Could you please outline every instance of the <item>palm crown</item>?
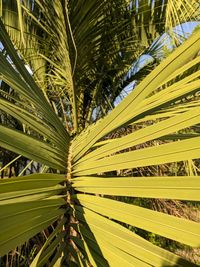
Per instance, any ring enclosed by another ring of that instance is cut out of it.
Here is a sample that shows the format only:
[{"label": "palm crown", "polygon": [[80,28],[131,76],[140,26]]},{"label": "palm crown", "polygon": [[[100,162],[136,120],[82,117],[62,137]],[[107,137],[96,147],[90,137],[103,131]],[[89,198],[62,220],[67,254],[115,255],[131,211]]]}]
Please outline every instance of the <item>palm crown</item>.
[{"label": "palm crown", "polygon": [[[197,20],[199,16],[199,7],[196,0],[162,1],[150,1],[104,0],[85,1],[61,0],[57,1],[41,0],[11,0],[1,2],[0,39],[2,46],[0,54],[0,73],[1,77],[0,106],[2,117],[7,116],[19,126],[2,121],[0,128],[0,146],[17,154],[16,161],[22,156],[41,164],[40,173],[8,179],[0,179],[0,218],[1,222],[0,247],[0,255],[5,254],[52,224],[53,229],[35,258],[30,266],[172,266],[196,266],[174,254],[152,244],[135,233],[133,227],[140,228],[193,247],[200,247],[200,228],[199,223],[152,210],[132,203],[132,198],[169,199],[200,201],[200,182],[193,160],[200,158],[199,135],[194,127],[200,122],[200,110],[198,97],[194,97],[199,90],[199,53],[200,39],[198,30],[185,42],[159,64],[155,61],[151,69],[145,68],[138,80],[138,84],[127,97],[114,108],[116,97],[120,95],[125,85],[135,79],[133,75],[127,82],[126,75],[132,64],[142,53],[146,53],[153,41],[167,31],[174,45],[182,43],[179,36],[173,32],[173,27],[184,22]],[[148,166],[161,166],[181,161],[191,169],[182,175],[143,172],[142,177],[139,173]],[[189,96],[192,100],[185,102],[181,100]],[[192,129],[188,135],[186,129]]]}]

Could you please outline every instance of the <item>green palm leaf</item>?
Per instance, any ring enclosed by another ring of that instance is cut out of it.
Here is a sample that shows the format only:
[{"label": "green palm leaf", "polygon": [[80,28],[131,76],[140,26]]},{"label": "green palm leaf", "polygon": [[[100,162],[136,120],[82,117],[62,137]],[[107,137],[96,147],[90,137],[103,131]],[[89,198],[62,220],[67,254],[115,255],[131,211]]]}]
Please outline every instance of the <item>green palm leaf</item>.
[{"label": "green palm leaf", "polygon": [[[155,211],[133,204],[132,198],[165,199],[192,201],[200,201],[200,188],[198,162],[200,157],[199,116],[199,90],[200,86],[199,53],[200,39],[198,30],[145,77],[134,89],[117,107],[113,108],[114,101],[120,94],[126,81],[125,76],[133,63],[155,40],[160,35],[168,31],[173,44],[180,44],[180,38],[173,31],[173,27],[187,21],[198,20],[199,16],[198,4],[195,0],[185,1],[128,1],[124,0],[98,1],[52,1],[48,0],[24,1],[14,0],[0,2],[0,43],[0,123],[0,163],[2,162],[2,177],[6,175],[6,171],[24,158],[31,160],[19,175],[31,165],[42,163],[41,174],[0,179],[0,256],[5,255],[45,229],[50,229],[40,250],[29,265],[33,267],[52,266],[137,266],[141,267],[154,266],[198,266],[172,253],[155,245],[135,233],[138,228],[192,247],[200,247],[200,227],[198,222]],[[182,172],[170,170],[162,174],[161,167],[165,165],[172,169],[174,162],[181,168]],[[4,158],[8,150],[16,153],[10,163]],[[128,197],[131,203],[125,203]],[[91,123],[101,117],[99,121]]]},{"label": "green palm leaf", "polygon": [[[126,98],[107,116],[90,131],[90,136],[86,133],[84,137],[86,141],[81,145],[81,139],[76,148],[76,142],[74,145],[74,160],[76,161],[98,140],[114,130],[130,122],[136,115],[134,113],[135,109],[140,108],[141,110],[142,100],[145,104],[145,98],[149,96],[152,92],[159,88],[160,85],[164,83],[168,76],[172,74],[177,68],[182,67],[185,63],[188,68],[187,63],[191,57],[195,56],[199,49],[200,40],[198,32],[187,41],[180,47],[165,60],[153,71],[134,89],[130,95]],[[168,95],[169,99],[160,99],[160,102],[164,101],[168,103],[170,101],[175,100],[181,96],[199,88],[199,82],[192,85],[190,84],[186,87],[185,92],[181,91],[182,87],[179,83],[180,94],[174,90],[174,85],[171,86],[173,91]],[[146,99],[148,104],[148,100],[152,102],[151,96]],[[160,94],[165,93],[165,89],[163,92],[161,90]],[[159,106],[157,102],[155,106]],[[139,102],[140,103],[139,108],[138,106]],[[157,95],[154,97],[157,98]]]},{"label": "green palm leaf", "polygon": [[65,211],[64,209],[60,209],[60,206],[64,205],[65,201],[62,199],[62,195],[58,196],[58,194],[61,194],[64,188],[63,186],[59,186],[58,183],[63,181],[63,176],[51,174],[35,174],[35,175],[20,177],[12,179],[2,179],[0,182],[0,190],[1,194],[0,201],[0,218],[1,222],[0,247],[0,254],[3,255],[16,247],[16,246],[21,244],[51,224],[61,216]]},{"label": "green palm leaf", "polygon": [[[93,211],[109,217],[116,220],[144,229],[175,240],[186,244],[192,246],[199,247],[199,239],[200,231],[198,223],[189,221],[153,211],[143,208],[113,200],[94,196],[89,196],[81,194],[76,196],[77,200],[79,201],[81,205]],[[179,228],[181,224],[181,229]]]},{"label": "green palm leaf", "polygon": [[200,196],[199,192],[200,188],[200,180],[198,176],[164,177],[108,177],[104,178],[96,177],[86,177],[73,178],[73,185],[76,190],[81,192],[97,194],[109,195],[138,197],[151,198],[157,198],[178,199],[198,201],[200,200]]},{"label": "green palm leaf", "polygon": [[[138,263],[142,266],[146,266],[150,265],[157,266],[176,266],[176,264],[179,260],[181,266],[190,266],[188,262],[169,252],[153,245],[137,235],[125,228],[118,224],[99,215],[95,212],[76,206],[76,214],[79,219],[84,223],[80,230],[86,242],[90,244],[91,250],[95,249],[95,242],[97,245],[96,249],[99,254],[100,252],[98,246],[99,243],[104,245],[100,246],[102,252],[110,259],[109,263],[112,266],[117,266],[117,260],[121,259],[122,262],[126,262],[126,254],[132,255],[132,259],[128,258],[132,264]],[[94,242],[91,243],[87,242],[88,239]],[[87,224],[89,224],[89,228],[87,228]],[[118,255],[117,259],[116,261],[116,254]],[[122,254],[125,252],[125,255]]]}]

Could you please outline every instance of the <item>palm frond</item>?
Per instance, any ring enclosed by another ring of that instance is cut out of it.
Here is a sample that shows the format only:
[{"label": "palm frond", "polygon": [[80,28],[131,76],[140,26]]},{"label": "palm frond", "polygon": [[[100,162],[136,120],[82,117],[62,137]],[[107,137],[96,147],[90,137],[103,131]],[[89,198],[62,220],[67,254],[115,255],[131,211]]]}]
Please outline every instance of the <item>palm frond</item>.
[{"label": "palm frond", "polygon": [[[50,229],[40,250],[29,266],[114,266],[154,266],[158,267],[171,266],[197,266],[166,250],[155,245],[138,235],[138,231],[148,232],[192,247],[199,247],[200,228],[198,223],[190,218],[182,218],[161,211],[152,210],[152,206],[135,203],[134,200],[141,199],[154,203],[167,200],[192,201],[200,201],[200,192],[198,161],[200,157],[199,112],[199,90],[200,86],[199,53],[200,40],[198,30],[186,41],[157,66],[157,61],[138,85],[134,85],[132,92],[114,109],[113,102],[123,89],[125,76],[135,60],[153,44],[157,38],[167,30],[176,46],[181,42],[173,32],[173,27],[186,21],[197,20],[200,14],[196,0],[173,0],[139,1],[116,0],[108,1],[36,0],[26,1],[13,0],[0,2],[0,40],[1,44],[0,55],[0,141],[3,176],[6,169],[21,158],[27,163],[18,171],[19,177],[0,180],[0,254],[3,255],[37,234],[46,228]],[[22,176],[27,168],[36,162],[44,164],[39,171],[45,173]],[[91,124],[95,108],[101,119]],[[7,149],[15,153],[5,160]]]},{"label": "palm frond", "polygon": [[63,176],[51,174],[46,174],[38,175],[36,174],[32,176],[27,176],[10,179],[2,179],[0,182],[0,190],[1,194],[0,203],[1,217],[0,215],[1,224],[0,247],[0,254],[3,255],[16,247],[16,246],[21,244],[57,220],[66,210],[58,208],[66,203],[62,198],[62,195],[58,196],[63,190],[63,186],[59,186],[58,183],[63,181]]}]

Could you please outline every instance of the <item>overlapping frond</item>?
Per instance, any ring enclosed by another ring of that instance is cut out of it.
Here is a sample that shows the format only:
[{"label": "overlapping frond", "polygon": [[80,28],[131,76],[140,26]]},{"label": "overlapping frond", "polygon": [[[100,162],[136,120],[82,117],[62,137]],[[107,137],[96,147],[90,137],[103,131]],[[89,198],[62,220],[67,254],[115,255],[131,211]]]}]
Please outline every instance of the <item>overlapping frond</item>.
[{"label": "overlapping frond", "polygon": [[[153,111],[171,103],[172,103],[190,93],[197,91],[199,88],[199,80],[195,80],[199,77],[199,71],[196,72],[181,80],[176,82],[155,94],[150,95],[155,91],[168,81],[168,77],[173,74],[176,69],[185,65],[185,71],[189,67],[187,63],[191,59],[198,53],[200,41],[198,32],[187,41],[166,59],[137,86],[128,97],[123,100],[111,113],[94,126],[92,126],[89,132],[82,133],[74,143],[74,162],[85,153],[95,142],[114,130],[127,124],[137,119],[142,118],[145,114],[149,114]],[[79,144],[75,145],[77,141]],[[183,85],[185,89],[182,89]]]},{"label": "overlapping frond", "polygon": [[0,207],[1,213],[0,218],[1,222],[0,247],[0,254],[3,255],[24,242],[47,227],[59,218],[66,210],[59,208],[66,203],[65,202],[62,197],[62,193],[64,189],[64,186],[59,185],[64,179],[63,175],[47,174],[33,174],[35,175],[21,177],[10,179],[1,179],[0,184]]},{"label": "overlapping frond", "polygon": [[[4,99],[1,99],[0,109],[10,115],[17,119],[27,127],[25,131],[21,131],[9,128],[5,125],[1,127],[1,147],[12,150],[17,153],[23,155],[36,161],[41,161],[51,167],[60,169],[64,169],[66,165],[66,155],[67,151],[63,154],[62,150],[63,146],[67,149],[69,142],[69,135],[49,104],[45,96],[35,82],[30,74],[22,63],[10,40],[2,22],[0,20],[0,29],[1,27],[0,35],[2,44],[6,52],[0,52],[0,59],[1,65],[0,69],[2,81],[6,83],[13,90],[18,94],[18,97],[14,99],[2,91],[1,94]],[[33,132],[30,134],[29,128]]]},{"label": "overlapping frond", "polygon": [[[121,81],[135,58],[147,48],[157,36],[183,22],[198,18],[199,14],[198,3],[194,0],[178,0],[133,1],[121,0],[103,1],[43,0],[25,1],[1,1],[0,40],[1,44],[0,59],[0,108],[2,117],[7,116],[17,123],[17,127],[1,119],[0,132],[0,146],[19,155],[13,161],[22,156],[43,164],[47,173],[0,180],[0,255],[5,254],[49,226],[53,225],[46,241],[30,266],[103,266],[137,266],[141,267],[154,266],[160,267],[169,266],[197,266],[153,244],[136,234],[135,229],[139,228],[192,247],[200,247],[200,228],[197,222],[156,211],[131,203],[134,198],[200,201],[199,171],[193,171],[193,161],[200,158],[200,136],[198,130],[186,131],[198,126],[200,119],[199,96],[200,84],[199,55],[200,39],[198,30],[139,83],[130,94],[115,108],[107,114],[112,108],[113,101],[122,88]],[[171,172],[169,177],[159,172],[161,166],[170,166],[175,162],[187,165],[188,172],[181,175]],[[96,107],[100,108],[107,115],[96,123],[91,125],[93,111]],[[184,103],[183,99],[197,94],[197,98],[191,102]],[[159,171],[153,174],[145,171],[153,166]],[[81,132],[86,124],[91,124],[88,128]],[[117,134],[124,129],[128,132]],[[144,170],[141,177],[140,169]]]},{"label": "overlapping frond", "polygon": [[76,131],[77,127],[81,128],[92,121],[92,112],[97,107],[101,107],[106,114],[109,110],[108,99],[111,99],[111,106],[114,100],[123,88],[123,78],[134,60],[150,46],[155,39],[166,31],[172,31],[173,27],[187,21],[197,20],[199,16],[198,5],[195,0],[189,1],[175,1],[170,0],[162,1],[128,1],[124,0],[112,1],[103,1],[96,0],[91,2],[87,1],[61,1],[53,2],[48,0],[42,1],[26,1],[22,2],[13,0],[3,2],[2,9],[3,19],[11,37],[21,55],[31,67],[36,81],[49,98],[57,104],[64,95],[68,95],[73,116],[67,115]]},{"label": "overlapping frond", "polygon": [[[194,247],[199,247],[200,228],[198,223],[187,220],[118,201],[117,196],[190,200],[199,201],[199,176],[146,177],[123,177],[118,173],[125,174],[126,170],[138,170],[145,167],[197,159],[200,157],[199,142],[199,135],[183,135],[180,131],[199,124],[199,100],[191,104],[179,105],[177,101],[186,96],[199,91],[200,86],[199,79],[199,69],[193,67],[198,65],[199,60],[196,56],[199,50],[200,34],[195,34],[163,62],[136,87],[131,94],[103,119],[90,127],[73,141],[73,149],[72,184],[75,189],[85,194],[78,194],[74,196],[76,216],[81,220],[77,233],[81,233],[83,241],[87,243],[87,238],[93,239],[93,243],[99,245],[105,259],[110,259],[111,266],[117,266],[115,260],[126,266],[166,266],[191,266],[188,262],[157,252],[151,247],[157,256],[157,261],[147,259],[145,245],[141,250],[142,255],[137,254],[137,259],[133,249],[134,244],[129,240],[131,245],[122,245],[121,229],[119,241],[110,233],[105,230],[111,219],[136,227],[140,228]],[[109,134],[130,123],[134,130],[121,137],[109,140]],[[134,127],[139,121],[145,121],[146,115],[150,121],[138,129]],[[88,240],[90,251],[97,266],[99,261]],[[174,111],[173,115],[164,110],[162,120],[158,112],[170,107]],[[94,236],[90,238],[84,229],[85,223]],[[95,223],[96,218],[105,220],[105,224]],[[157,111],[157,121],[153,118]],[[100,140],[106,135],[105,141]],[[178,65],[181,70],[176,70]],[[159,260],[161,254],[163,260]],[[176,100],[177,102],[177,114],[176,111]],[[192,66],[193,71],[189,71]]]}]

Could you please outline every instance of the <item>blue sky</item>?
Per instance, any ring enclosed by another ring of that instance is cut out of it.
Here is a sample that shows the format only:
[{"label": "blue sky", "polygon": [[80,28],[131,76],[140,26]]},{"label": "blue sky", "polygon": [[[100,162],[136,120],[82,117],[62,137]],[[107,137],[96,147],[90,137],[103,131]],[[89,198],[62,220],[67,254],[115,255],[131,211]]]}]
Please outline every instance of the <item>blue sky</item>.
[{"label": "blue sky", "polygon": [[[174,32],[179,35],[187,39],[192,33],[196,26],[200,25],[200,22],[187,22],[189,23],[184,23],[181,25],[179,25],[174,28]],[[145,65],[154,60],[153,59],[149,54],[144,54],[140,56],[140,58],[135,62],[134,62],[128,74],[126,75],[130,78],[131,77],[131,73],[134,75],[136,73]],[[115,106],[119,104],[123,98],[127,96],[133,89],[135,84],[135,81],[132,82],[122,90],[121,94],[117,97],[114,103]],[[164,34],[160,39],[161,47],[160,45],[159,49],[165,45],[166,46],[170,49],[170,39],[164,37],[166,36]]]}]

